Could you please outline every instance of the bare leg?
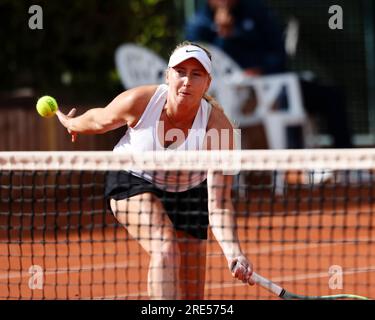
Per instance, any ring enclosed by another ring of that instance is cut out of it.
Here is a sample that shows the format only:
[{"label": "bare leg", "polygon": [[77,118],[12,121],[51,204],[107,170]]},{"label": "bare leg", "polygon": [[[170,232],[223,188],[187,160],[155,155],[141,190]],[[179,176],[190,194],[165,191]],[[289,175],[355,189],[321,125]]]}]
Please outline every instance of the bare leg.
[{"label": "bare leg", "polygon": [[150,256],[150,260],[148,276],[148,292],[151,299],[180,299],[181,296],[180,291],[179,274],[180,266],[180,250],[176,238],[175,230],[162,205],[158,198],[150,193],[143,193],[143,194],[119,201],[111,200],[111,207],[117,220],[124,225],[131,236],[138,241]]},{"label": "bare leg", "polygon": [[181,231],[177,231],[178,241],[181,254],[180,280],[181,290],[181,298],[187,300],[204,299],[205,270],[206,264],[206,241],[194,238]]}]

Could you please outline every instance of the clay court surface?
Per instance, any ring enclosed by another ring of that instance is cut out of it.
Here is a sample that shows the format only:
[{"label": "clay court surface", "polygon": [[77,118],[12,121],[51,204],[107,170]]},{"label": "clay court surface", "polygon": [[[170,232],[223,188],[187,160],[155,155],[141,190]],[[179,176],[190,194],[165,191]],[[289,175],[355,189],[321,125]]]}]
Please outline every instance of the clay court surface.
[{"label": "clay court surface", "polygon": [[[146,287],[148,256],[135,241],[129,238],[125,230],[116,223],[109,211],[105,210],[97,188],[90,194],[90,185],[83,194],[64,190],[58,193],[41,189],[43,201],[20,201],[20,199],[32,199],[32,193],[20,190],[13,190],[11,200],[5,201],[8,197],[2,196],[0,220],[0,299],[147,299]],[[244,252],[251,258],[258,273],[273,280],[292,292],[309,295],[350,293],[375,298],[375,224],[373,199],[374,191],[371,187],[360,186],[356,188],[327,189],[311,191],[291,189],[287,195],[272,198],[270,194],[253,192],[246,195],[248,200],[237,202],[239,234]],[[225,260],[211,233],[208,246],[205,293],[206,299],[276,299],[273,295],[258,286],[250,287],[232,279]],[[30,289],[30,266],[41,266],[43,273],[43,289]],[[341,269],[343,278],[331,278]]]}]

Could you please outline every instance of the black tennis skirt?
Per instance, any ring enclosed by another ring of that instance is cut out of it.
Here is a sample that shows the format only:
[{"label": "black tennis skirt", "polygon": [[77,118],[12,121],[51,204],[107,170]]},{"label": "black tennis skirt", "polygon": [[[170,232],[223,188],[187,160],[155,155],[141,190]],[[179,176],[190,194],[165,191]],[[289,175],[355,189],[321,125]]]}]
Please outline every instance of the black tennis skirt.
[{"label": "black tennis skirt", "polygon": [[176,230],[181,230],[198,239],[207,239],[208,217],[208,201],[207,184],[206,180],[196,187],[183,192],[168,192],[157,187],[148,181],[125,171],[109,171],[106,178],[105,195],[109,206],[110,199],[121,200],[129,198],[133,196],[148,192],[153,194],[159,198]]}]

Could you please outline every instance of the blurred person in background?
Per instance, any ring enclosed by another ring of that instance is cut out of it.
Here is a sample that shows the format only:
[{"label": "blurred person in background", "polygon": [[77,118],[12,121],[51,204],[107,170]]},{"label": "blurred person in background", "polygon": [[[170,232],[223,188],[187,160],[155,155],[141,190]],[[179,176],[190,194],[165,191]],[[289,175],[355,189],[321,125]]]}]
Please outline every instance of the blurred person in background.
[{"label": "blurred person in background", "polygon": [[[202,9],[196,12],[186,24],[185,35],[186,40],[205,42],[218,47],[228,54],[244,71],[248,76],[259,76],[286,72],[286,55],[284,44],[283,30],[275,14],[260,0],[207,0]],[[300,77],[300,82],[305,110],[312,115],[321,115],[327,122],[328,133],[333,136],[333,148],[352,148],[351,136],[346,112],[344,92],[339,87],[323,85],[314,81],[306,80]],[[302,147],[302,145],[296,145],[292,143],[292,147]]]}]

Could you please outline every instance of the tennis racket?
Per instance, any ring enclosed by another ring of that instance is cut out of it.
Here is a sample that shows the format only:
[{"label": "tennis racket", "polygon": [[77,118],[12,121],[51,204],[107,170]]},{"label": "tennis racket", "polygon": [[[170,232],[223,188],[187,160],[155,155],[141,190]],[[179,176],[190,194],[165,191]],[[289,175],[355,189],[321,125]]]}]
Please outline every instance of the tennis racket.
[{"label": "tennis racket", "polygon": [[[325,295],[321,296],[311,296],[301,295],[289,292],[283,288],[266,278],[261,276],[253,271],[251,278],[255,283],[261,286],[269,291],[273,293],[282,299],[289,300],[335,300],[346,299],[365,300],[369,300],[369,298],[362,296],[350,294]],[[238,261],[232,268],[232,272],[234,272],[238,266]]]}]

